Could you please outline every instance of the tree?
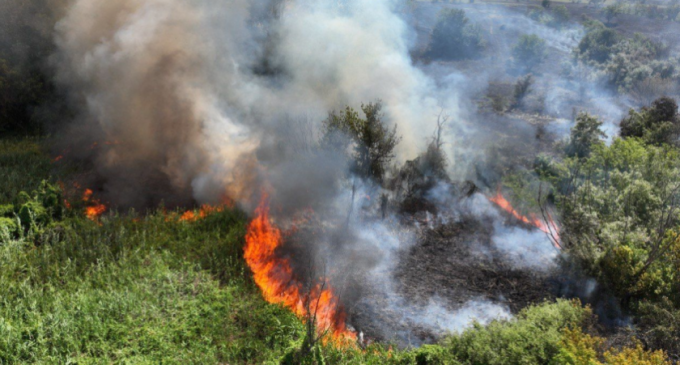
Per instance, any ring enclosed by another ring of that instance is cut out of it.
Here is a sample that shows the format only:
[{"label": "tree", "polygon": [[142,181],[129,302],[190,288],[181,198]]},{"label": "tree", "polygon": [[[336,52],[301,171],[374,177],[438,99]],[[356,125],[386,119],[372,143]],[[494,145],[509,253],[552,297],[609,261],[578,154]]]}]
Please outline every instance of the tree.
[{"label": "tree", "polygon": [[382,103],[380,101],[360,106],[366,118],[361,118],[358,112],[349,106],[342,112],[331,112],[324,123],[324,135],[323,140],[325,144],[341,149],[349,143],[352,145],[352,156],[353,162],[351,170],[360,177],[369,178],[380,184],[383,180],[387,166],[394,157],[394,150],[401,138],[397,136],[397,128],[396,124],[391,130],[387,125],[382,110]]},{"label": "tree", "polygon": [[517,67],[524,70],[530,70],[542,62],[545,57],[546,49],[546,42],[535,34],[530,35],[523,35],[515,45],[512,50],[512,54]]},{"label": "tree", "polygon": [[582,39],[576,49],[576,53],[578,57],[586,62],[599,64],[607,62],[610,58],[613,52],[615,45],[621,40],[621,36],[616,31],[607,28],[602,25],[598,26],[596,22],[595,25]]},{"label": "tree", "polygon": [[448,9],[441,12],[432,34],[430,45],[427,54],[431,57],[435,58],[455,60],[474,57],[485,47],[485,43],[482,37],[480,28],[471,24],[464,11],[459,9]]},{"label": "tree", "polygon": [[605,136],[601,129],[603,123],[595,117],[592,116],[586,113],[580,113],[576,120],[576,125],[572,128],[569,142],[566,147],[565,150],[566,155],[570,157],[584,158],[589,156],[594,145],[602,143],[601,138]]},{"label": "tree", "polygon": [[677,144],[680,133],[680,115],[678,115],[678,106],[675,100],[669,97],[661,97],[653,102],[649,107],[643,107],[639,112],[631,109],[627,117],[622,120],[620,124],[620,135],[625,138],[635,137],[640,138],[646,142],[654,145],[669,144]]}]

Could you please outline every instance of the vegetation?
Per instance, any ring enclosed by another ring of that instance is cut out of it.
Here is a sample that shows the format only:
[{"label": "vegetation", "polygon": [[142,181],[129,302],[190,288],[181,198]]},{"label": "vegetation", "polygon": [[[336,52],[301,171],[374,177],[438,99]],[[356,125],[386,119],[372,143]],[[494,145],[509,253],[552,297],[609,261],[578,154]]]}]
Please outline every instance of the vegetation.
[{"label": "vegetation", "polygon": [[671,91],[673,85],[678,79],[677,60],[668,57],[667,47],[638,33],[630,37],[626,37],[598,22],[590,22],[588,32],[580,42],[574,52],[577,60],[594,67],[601,74],[595,75],[620,92],[631,92],[639,97],[662,94],[666,91]]},{"label": "vegetation", "polygon": [[481,29],[475,25],[471,24],[464,11],[459,9],[448,9],[441,12],[432,34],[430,45],[427,53],[430,57],[441,59],[455,60],[475,57],[485,48],[485,40],[483,39]]},{"label": "vegetation", "polygon": [[371,179],[378,183],[382,183],[388,165],[394,157],[394,150],[401,138],[397,136],[396,125],[391,129],[387,128],[382,111],[382,102],[376,102],[361,106],[365,119],[361,118],[356,110],[350,107],[340,112],[331,112],[324,124],[324,133],[323,140],[324,144],[341,151],[346,151],[349,144],[352,148],[352,166],[350,170],[359,176]]},{"label": "vegetation", "polygon": [[545,57],[546,51],[546,45],[545,41],[533,33],[532,35],[523,35],[515,45],[512,50],[512,55],[514,59],[515,65],[519,70],[529,71],[542,62]]}]

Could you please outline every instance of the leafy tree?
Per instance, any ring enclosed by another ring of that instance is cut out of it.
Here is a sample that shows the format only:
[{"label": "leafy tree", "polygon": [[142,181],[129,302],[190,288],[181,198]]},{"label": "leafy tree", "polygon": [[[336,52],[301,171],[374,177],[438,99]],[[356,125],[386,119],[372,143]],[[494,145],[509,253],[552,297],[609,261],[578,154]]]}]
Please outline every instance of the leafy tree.
[{"label": "leafy tree", "polygon": [[608,61],[614,51],[614,46],[622,39],[619,33],[611,29],[593,23],[593,27],[581,40],[576,49],[576,53],[579,59],[583,60],[588,63],[593,63],[600,64]]},{"label": "leafy tree", "polygon": [[519,40],[512,49],[512,53],[516,66],[521,69],[526,70],[530,70],[542,62],[545,57],[546,51],[546,41],[534,34],[521,36]]},{"label": "leafy tree", "polygon": [[324,144],[343,149],[350,142],[353,151],[352,156],[353,162],[352,171],[362,177],[370,178],[378,183],[382,183],[388,164],[394,157],[394,150],[401,138],[397,136],[397,129],[396,125],[391,129],[387,127],[382,110],[382,102],[376,102],[360,106],[366,118],[361,118],[358,112],[349,106],[342,112],[331,112],[323,124],[325,129],[323,140]]},{"label": "leafy tree", "polygon": [[448,9],[441,12],[432,34],[431,42],[427,54],[434,58],[455,60],[469,58],[477,56],[485,47],[485,42],[480,28],[470,23],[469,19],[463,10],[457,9]]},{"label": "leafy tree", "polygon": [[635,137],[640,138],[646,142],[651,144],[660,145],[664,143],[671,144],[676,144],[680,134],[680,115],[678,115],[678,105],[674,99],[667,97],[661,97],[653,102],[649,107],[643,107],[640,111],[630,110],[628,116],[621,121],[620,126],[620,133],[623,138]]},{"label": "leafy tree", "polygon": [[601,138],[605,136],[601,129],[603,123],[595,117],[592,116],[586,113],[580,113],[576,120],[576,125],[572,128],[570,138],[565,150],[566,155],[570,157],[584,158],[589,156],[593,147],[594,146],[602,143]]}]

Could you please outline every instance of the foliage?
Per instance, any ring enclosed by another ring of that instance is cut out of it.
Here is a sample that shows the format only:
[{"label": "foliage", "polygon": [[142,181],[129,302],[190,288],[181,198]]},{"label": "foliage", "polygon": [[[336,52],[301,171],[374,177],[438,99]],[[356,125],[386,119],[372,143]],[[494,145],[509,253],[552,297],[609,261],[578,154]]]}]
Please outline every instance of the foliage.
[{"label": "foliage", "polygon": [[603,123],[596,118],[586,113],[580,113],[576,119],[576,125],[572,128],[569,141],[565,147],[565,156],[581,158],[588,157],[595,146],[602,143],[601,138],[605,136],[601,129]]},{"label": "foliage", "polygon": [[591,336],[585,333],[579,328],[572,328],[566,327],[563,332],[559,350],[552,363],[554,365],[598,365],[602,364],[598,360],[598,350],[603,346],[603,340],[597,337]]},{"label": "foliage", "polygon": [[656,100],[648,107],[642,108],[639,112],[631,109],[628,116],[622,120],[620,124],[621,128],[620,135],[625,138],[634,137],[640,138],[647,143],[658,145],[665,143],[670,144],[676,144],[680,133],[680,117],[678,114],[678,106],[673,98],[663,97]]},{"label": "foliage", "polygon": [[378,183],[382,183],[387,166],[394,157],[394,149],[401,139],[397,135],[396,124],[391,130],[387,127],[382,110],[381,102],[365,104],[361,108],[366,118],[362,119],[357,111],[350,107],[340,112],[331,112],[324,123],[324,129],[323,144],[342,151],[347,147],[347,137],[353,148],[353,165],[351,171],[362,177],[372,179]]},{"label": "foliage", "polygon": [[671,365],[671,363],[663,351],[646,351],[639,342],[633,347],[625,347],[619,350],[613,350],[603,351],[604,347],[604,339],[584,333],[580,328],[566,328],[564,331],[559,353],[555,358],[551,364],[556,365],[630,365],[636,364],[645,365]]},{"label": "foliage", "polygon": [[433,31],[431,41],[427,54],[431,57],[439,59],[445,59],[456,60],[475,57],[485,48],[485,42],[480,28],[470,23],[464,11],[459,9],[447,9],[440,12],[437,22]]},{"label": "foliage", "polygon": [[522,70],[530,70],[542,62],[545,57],[546,51],[546,41],[534,34],[529,35],[522,35],[519,40],[514,46],[512,50],[512,54],[516,67]]},{"label": "foliage", "polygon": [[[678,293],[677,289],[674,292],[675,298],[664,297],[657,301],[642,300],[638,308],[639,316],[638,326],[640,327],[644,341],[653,348],[661,348],[666,349],[669,353],[680,354],[680,313]],[[672,254],[674,262],[672,268],[676,274],[680,271],[680,244],[674,248]],[[680,284],[680,279],[675,278],[675,285],[676,289]]]},{"label": "foliage", "polygon": [[495,321],[484,327],[478,324],[459,335],[455,335],[445,340],[443,346],[447,347],[461,362],[469,364],[486,364],[490,365],[513,364],[547,364],[559,351],[561,336],[561,331],[568,326],[573,325],[579,326],[584,325],[591,314],[590,310],[581,307],[580,303],[559,299],[556,303],[530,307],[521,312],[513,319],[507,322]]},{"label": "foliage", "polygon": [[678,74],[676,65],[677,61],[668,57],[668,48],[664,45],[653,41],[637,32],[631,37],[624,37],[614,30],[606,27],[600,23],[592,22],[588,27],[589,31],[582,39],[574,52],[576,59],[594,67],[605,75],[605,82],[622,92],[635,91],[642,94],[637,96],[645,99],[648,95],[643,94],[656,91],[645,86],[650,79],[656,79],[658,83],[664,83],[668,80],[677,80]]},{"label": "foliage", "polygon": [[622,39],[619,33],[602,25],[598,25],[597,23],[593,23],[590,29],[579,43],[575,51],[578,58],[588,63],[595,64],[602,64],[607,62],[611,57],[614,52],[614,46]]},{"label": "foliage", "polygon": [[609,351],[604,354],[604,364],[611,365],[671,365],[671,362],[667,358],[666,354],[662,351],[652,351],[654,352],[645,351],[641,344],[638,343],[635,348],[625,348],[620,351]]},{"label": "foliage", "polygon": [[[680,151],[667,144],[649,143],[644,139],[637,138],[615,139],[609,147],[597,140],[597,128],[591,128],[589,134],[596,143],[590,145],[590,154],[572,153],[559,162],[544,155],[537,160],[535,171],[543,180],[547,180],[553,188],[554,199],[561,214],[561,240],[571,259],[619,299],[623,307],[637,316],[646,343],[676,354],[679,350],[675,344],[680,326],[673,314],[680,308],[680,299],[677,293],[680,286],[680,232],[678,228],[680,217],[677,205],[680,200]],[[651,115],[666,115],[675,109],[658,106],[661,111],[642,111]],[[612,361],[620,361],[620,356],[635,357],[636,353],[632,350],[611,357]]]}]

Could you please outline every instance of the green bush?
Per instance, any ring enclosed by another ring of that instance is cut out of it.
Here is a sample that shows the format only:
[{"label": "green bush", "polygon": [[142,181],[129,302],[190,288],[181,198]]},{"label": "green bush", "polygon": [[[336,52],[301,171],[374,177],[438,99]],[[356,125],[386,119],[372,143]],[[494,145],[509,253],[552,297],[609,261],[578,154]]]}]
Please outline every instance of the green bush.
[{"label": "green bush", "polygon": [[464,11],[459,9],[448,9],[442,11],[439,15],[437,22],[433,31],[431,41],[427,53],[429,57],[440,59],[456,60],[476,57],[485,48],[485,42],[480,28],[471,24]]},{"label": "green bush", "polygon": [[654,145],[669,144],[676,144],[680,133],[680,117],[678,114],[678,106],[674,99],[666,97],[662,97],[654,101],[651,106],[642,108],[639,112],[631,109],[628,116],[621,121],[620,126],[620,135],[625,138],[634,137],[640,138],[646,142]]},{"label": "green bush", "polygon": [[590,310],[582,307],[580,303],[566,300],[559,300],[555,303],[544,304],[528,308],[520,312],[514,319],[507,321],[494,321],[485,327],[478,324],[459,335],[452,336],[443,342],[443,346],[453,354],[461,363],[468,364],[503,365],[508,364],[547,364],[559,351],[562,334],[562,330],[570,326],[583,326],[592,315]]},{"label": "green bush", "polygon": [[[14,237],[19,233],[18,229],[19,227],[15,219],[0,217],[0,243],[9,237]],[[7,236],[6,238],[3,238],[3,234]]]}]

